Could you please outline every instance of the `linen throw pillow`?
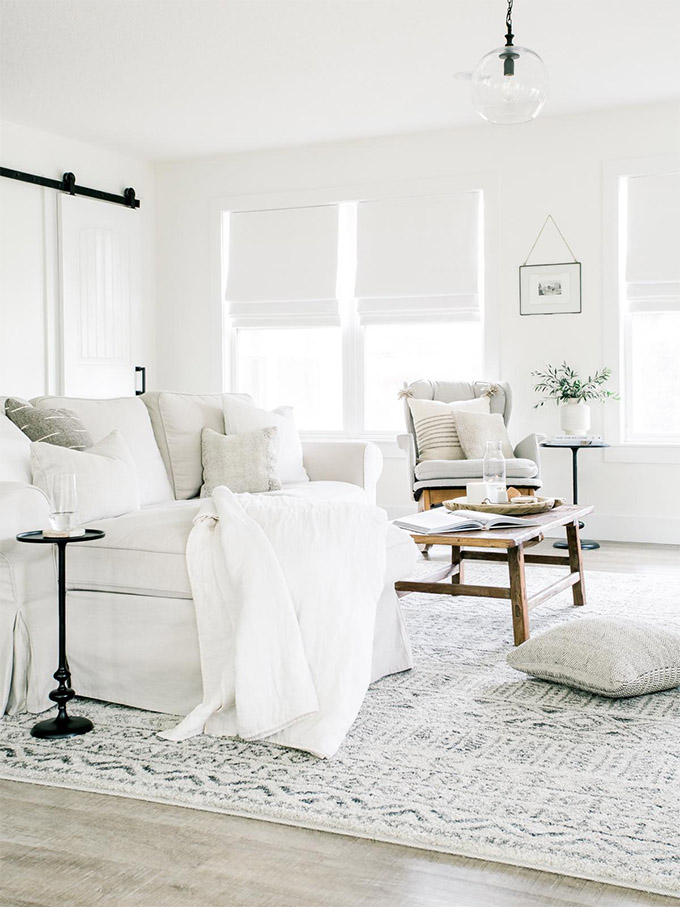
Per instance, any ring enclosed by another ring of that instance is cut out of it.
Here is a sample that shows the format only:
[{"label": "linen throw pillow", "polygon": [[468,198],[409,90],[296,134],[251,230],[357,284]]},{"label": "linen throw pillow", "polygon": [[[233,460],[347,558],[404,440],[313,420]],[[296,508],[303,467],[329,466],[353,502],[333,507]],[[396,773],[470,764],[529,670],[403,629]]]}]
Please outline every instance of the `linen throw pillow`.
[{"label": "linen throw pillow", "polygon": [[265,410],[245,400],[229,395],[223,395],[223,406],[226,434],[241,434],[269,427],[275,427],[278,433],[277,438],[276,473],[282,485],[307,482],[309,478],[303,464],[303,452],[298,432],[293,419],[292,407],[284,406],[271,411]]},{"label": "linen throw pillow", "polygon": [[79,519],[81,524],[114,517],[140,509],[140,494],[136,466],[129,448],[119,431],[113,431],[105,438],[85,451],[72,450],[44,442],[33,442],[31,450],[31,461],[34,484],[40,488],[50,497],[53,477],[58,474],[75,473]]},{"label": "linen throw pillow", "polygon": [[10,397],[5,401],[5,411],[8,418],[33,442],[41,442],[81,451],[92,447],[93,439],[75,412],[65,409],[39,410],[23,399]]},{"label": "linen throw pillow", "polygon": [[259,430],[230,435],[223,435],[208,428],[203,428],[201,438],[204,481],[200,494],[201,498],[210,496],[216,486],[224,485],[236,493],[248,492],[253,493],[279,490],[282,486],[276,474],[277,427],[268,427]]},{"label": "linen throw pillow", "polygon": [[512,458],[514,453],[502,415],[498,413],[490,414],[475,412],[456,411],[454,416],[461,446],[466,459],[478,459],[483,458],[486,452],[486,441],[500,441],[503,457]]},{"label": "linen throw pillow", "polygon": [[680,686],[680,635],[652,626],[631,621],[604,619],[578,620],[552,629],[520,645],[507,656],[507,662],[514,668],[537,677],[612,698],[621,698],[651,693]]},{"label": "linen throw pillow", "polygon": [[454,417],[454,412],[464,411],[490,414],[490,400],[487,395],[475,399],[448,403],[437,401],[408,398],[408,403],[414,423],[419,462],[426,460],[461,460],[466,458],[460,443],[458,431]]}]

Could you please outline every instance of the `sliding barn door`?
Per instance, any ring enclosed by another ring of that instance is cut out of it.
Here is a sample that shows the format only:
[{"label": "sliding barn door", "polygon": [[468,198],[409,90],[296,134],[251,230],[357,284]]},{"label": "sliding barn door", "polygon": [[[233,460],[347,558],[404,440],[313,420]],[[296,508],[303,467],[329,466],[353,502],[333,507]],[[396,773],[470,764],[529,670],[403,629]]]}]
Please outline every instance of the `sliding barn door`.
[{"label": "sliding barn door", "polygon": [[59,195],[59,230],[61,293],[61,353],[62,393],[68,396],[95,397],[111,397],[133,395],[135,390],[134,362],[141,295],[140,212],[120,206],[79,197]]}]

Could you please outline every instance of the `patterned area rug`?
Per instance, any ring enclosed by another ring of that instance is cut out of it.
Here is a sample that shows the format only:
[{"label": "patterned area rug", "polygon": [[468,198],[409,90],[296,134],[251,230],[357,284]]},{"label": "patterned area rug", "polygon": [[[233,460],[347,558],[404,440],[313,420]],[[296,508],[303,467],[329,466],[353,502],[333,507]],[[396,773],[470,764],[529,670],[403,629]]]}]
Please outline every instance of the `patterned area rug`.
[{"label": "patterned area rug", "polygon": [[[523,677],[504,663],[512,641],[509,602],[411,595],[403,601],[417,664],[413,671],[385,679],[371,687],[357,721],[335,759],[325,761],[277,746],[203,737],[176,744],[158,739],[156,732],[174,724],[168,716],[78,699],[71,711],[92,718],[96,731],[82,737],[52,742],[34,739],[27,733],[35,718],[27,715],[0,721],[1,776],[8,779],[146,799],[359,836],[536,868],[667,894],[680,895],[680,690],[626,700],[612,701]],[[565,621],[616,615],[642,619],[680,631],[680,578],[592,573],[588,577],[589,605],[584,609],[573,609],[567,592],[531,613],[533,634]],[[472,564],[468,575],[499,582],[498,568]],[[529,573],[540,586],[555,574],[542,568]]]}]

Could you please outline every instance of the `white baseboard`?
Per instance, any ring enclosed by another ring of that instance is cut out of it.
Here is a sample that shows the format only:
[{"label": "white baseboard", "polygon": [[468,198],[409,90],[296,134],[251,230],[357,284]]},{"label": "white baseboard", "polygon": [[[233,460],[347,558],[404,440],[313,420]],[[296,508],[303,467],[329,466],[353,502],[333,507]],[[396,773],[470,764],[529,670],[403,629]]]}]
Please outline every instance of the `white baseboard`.
[{"label": "white baseboard", "polygon": [[[634,542],[660,544],[680,544],[680,518],[664,517],[633,517],[629,515],[601,514],[593,513],[587,520],[586,528],[581,532],[584,537],[608,541]],[[410,507],[402,505],[389,505],[384,507],[390,520],[414,513],[417,509],[417,504],[413,503]],[[553,532],[549,537],[561,537],[564,532]]]},{"label": "white baseboard", "polygon": [[609,541],[633,542],[660,544],[680,544],[680,518],[647,516],[634,516],[623,514],[592,513],[586,520],[586,526],[582,531],[583,537]]}]

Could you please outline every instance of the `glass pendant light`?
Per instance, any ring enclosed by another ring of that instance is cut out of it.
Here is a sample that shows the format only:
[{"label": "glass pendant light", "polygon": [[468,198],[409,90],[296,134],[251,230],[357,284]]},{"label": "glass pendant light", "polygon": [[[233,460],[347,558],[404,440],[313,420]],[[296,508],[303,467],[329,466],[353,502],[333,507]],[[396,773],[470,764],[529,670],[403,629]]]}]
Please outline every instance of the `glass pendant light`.
[{"label": "glass pendant light", "polygon": [[547,98],[549,82],[547,70],[540,56],[530,49],[513,45],[512,20],[513,0],[508,0],[506,20],[507,32],[505,46],[494,49],[481,59],[472,75],[471,88],[473,106],[483,119],[493,124],[517,124],[530,121],[539,114]]}]

